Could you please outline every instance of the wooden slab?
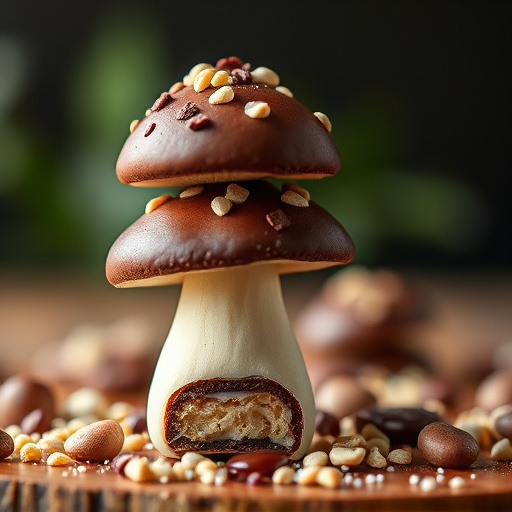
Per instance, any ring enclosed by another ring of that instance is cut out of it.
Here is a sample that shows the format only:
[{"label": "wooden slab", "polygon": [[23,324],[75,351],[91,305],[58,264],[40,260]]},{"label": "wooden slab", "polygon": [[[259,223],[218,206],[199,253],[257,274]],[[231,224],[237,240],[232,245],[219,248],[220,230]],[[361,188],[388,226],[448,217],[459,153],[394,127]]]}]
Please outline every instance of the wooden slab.
[{"label": "wooden slab", "polygon": [[[419,486],[409,484],[409,478],[413,473],[422,477],[438,475],[436,468],[423,463],[407,467],[394,466],[394,472],[368,468],[351,474],[361,480],[361,487],[343,483],[340,489],[327,489],[316,486],[301,486],[294,484],[286,486],[265,485],[253,487],[242,483],[230,482],[223,486],[212,486],[195,482],[149,483],[135,483],[110,470],[110,466],[101,464],[85,465],[83,473],[67,468],[59,468],[20,462],[0,462],[0,512],[165,512],[169,511],[188,512],[201,512],[209,510],[217,512],[267,512],[304,511],[312,512],[349,511],[465,511],[512,511],[512,462],[494,462],[482,457],[468,470],[446,470],[437,488],[431,491],[422,491]],[[462,476],[466,482],[464,488],[452,489],[447,482],[455,476]],[[385,475],[382,483],[364,483],[369,473]]]}]

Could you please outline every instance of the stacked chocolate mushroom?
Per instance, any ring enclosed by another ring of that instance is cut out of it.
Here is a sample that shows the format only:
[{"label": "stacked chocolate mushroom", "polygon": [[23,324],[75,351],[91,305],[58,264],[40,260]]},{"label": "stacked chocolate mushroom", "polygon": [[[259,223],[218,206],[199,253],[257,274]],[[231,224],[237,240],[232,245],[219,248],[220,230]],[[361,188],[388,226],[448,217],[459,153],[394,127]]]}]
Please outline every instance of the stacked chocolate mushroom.
[{"label": "stacked chocolate mushroom", "polygon": [[312,112],[293,98],[288,88],[280,87],[278,74],[265,67],[253,68],[234,56],[217,61],[216,65],[200,64],[192,68],[185,78],[160,95],[143,120],[132,122],[130,134],[118,159],[116,171],[121,182],[136,186],[184,186],[178,197],[161,196],[147,203],[145,214],[121,234],[110,250],[106,265],[107,278],[116,288],[183,283],[179,304],[156,367],[148,398],[147,423],[153,444],[164,456],[176,457],[190,450],[202,453],[233,453],[266,449],[285,450],[293,460],[305,455],[314,433],[315,407],[310,381],[282,301],[279,274],[317,269],[350,262],[355,251],[350,237],[336,219],[311,200],[307,191],[288,181],[280,190],[264,179],[291,179],[320,178],[336,174],[340,166],[339,154],[330,135],[330,122],[324,114]]}]

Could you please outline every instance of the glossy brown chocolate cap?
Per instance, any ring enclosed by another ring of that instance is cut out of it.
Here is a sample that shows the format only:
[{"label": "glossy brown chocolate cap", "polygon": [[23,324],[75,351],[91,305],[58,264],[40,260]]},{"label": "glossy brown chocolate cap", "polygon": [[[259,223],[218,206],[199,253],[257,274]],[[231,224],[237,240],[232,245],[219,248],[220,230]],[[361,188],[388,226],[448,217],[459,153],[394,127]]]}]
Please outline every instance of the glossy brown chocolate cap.
[{"label": "glossy brown chocolate cap", "polygon": [[354,248],[351,238],[337,220],[313,201],[309,201],[309,206],[294,206],[281,200],[282,192],[270,183],[263,181],[239,183],[250,192],[244,203],[234,205],[226,215],[220,216],[213,211],[211,204],[213,199],[226,196],[229,183],[207,184],[202,192],[191,197],[170,199],[149,214],[145,214],[133,224],[115,241],[107,257],[106,272],[109,282],[118,287],[149,286],[182,282],[185,273],[195,271],[210,271],[222,268],[264,262],[273,262],[277,264],[281,273],[312,270],[338,264],[348,263],[353,258]]},{"label": "glossy brown chocolate cap", "polygon": [[[197,93],[192,86],[188,86],[173,94],[163,108],[155,109],[138,124],[125,143],[117,162],[116,173],[122,183],[141,186],[178,186],[234,180],[251,180],[267,178],[297,179],[318,178],[335,175],[340,167],[339,153],[329,133],[319,119],[307,108],[298,101],[267,85],[248,84],[244,85],[233,85],[234,97],[232,101],[222,104],[209,104],[209,97],[220,88],[210,88]],[[244,113],[244,105],[254,101],[267,102],[271,110],[268,117],[255,119]],[[180,110],[189,102],[194,103],[200,111],[193,118],[178,120]],[[208,120],[198,129],[189,128],[189,121],[199,119],[199,115],[207,116]]]}]

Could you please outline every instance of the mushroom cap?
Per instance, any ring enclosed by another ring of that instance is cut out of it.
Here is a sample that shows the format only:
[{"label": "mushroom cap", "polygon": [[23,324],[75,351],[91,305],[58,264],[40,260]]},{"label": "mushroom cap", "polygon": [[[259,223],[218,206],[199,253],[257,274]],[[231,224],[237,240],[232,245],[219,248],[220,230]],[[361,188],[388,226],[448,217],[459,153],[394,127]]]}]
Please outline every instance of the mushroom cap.
[{"label": "mushroom cap", "polygon": [[[220,216],[213,211],[211,204],[213,199],[225,196],[229,182],[206,185],[201,193],[190,197],[170,199],[151,212],[142,216],[122,233],[110,249],[106,263],[106,272],[109,282],[117,287],[149,286],[180,283],[187,272],[199,272],[212,271],[228,267],[268,262],[276,264],[280,273],[306,271],[350,262],[354,254],[353,242],[341,224],[324,209],[312,201],[303,207],[285,203],[281,198],[282,193],[271,183],[263,181],[241,183],[250,193],[244,203],[234,205],[227,214]],[[278,213],[279,221],[272,226],[266,216],[272,217],[279,209],[285,217]]]},{"label": "mushroom cap", "polygon": [[[331,136],[322,123],[312,112],[298,101],[269,86],[261,84],[232,85],[234,100],[221,104],[209,104],[209,97],[220,88],[212,87],[197,93],[192,86],[187,86],[167,98],[168,102],[162,107],[153,108],[147,117],[140,121],[123,146],[116,165],[117,176],[122,183],[140,186],[179,186],[226,181],[252,180],[268,178],[289,179],[319,178],[335,175],[340,167],[340,156]],[[209,120],[199,129],[195,130],[188,127],[188,120],[177,120],[178,112],[189,102],[194,103]],[[254,101],[263,101],[270,106],[271,114],[264,118],[250,118],[244,111],[244,105]]]}]

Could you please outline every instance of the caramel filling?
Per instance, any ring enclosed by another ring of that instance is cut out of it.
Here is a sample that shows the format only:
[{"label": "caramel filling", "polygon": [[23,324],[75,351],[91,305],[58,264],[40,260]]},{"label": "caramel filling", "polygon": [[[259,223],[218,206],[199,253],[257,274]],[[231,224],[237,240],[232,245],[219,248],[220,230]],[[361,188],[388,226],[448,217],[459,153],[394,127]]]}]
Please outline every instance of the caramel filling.
[{"label": "caramel filling", "polygon": [[293,442],[293,438],[291,426],[292,412],[282,401],[267,392],[253,393],[216,393],[209,395],[195,398],[185,404],[177,415],[178,431],[184,436],[193,441],[207,441],[257,439],[270,439],[286,448],[290,447]]}]

